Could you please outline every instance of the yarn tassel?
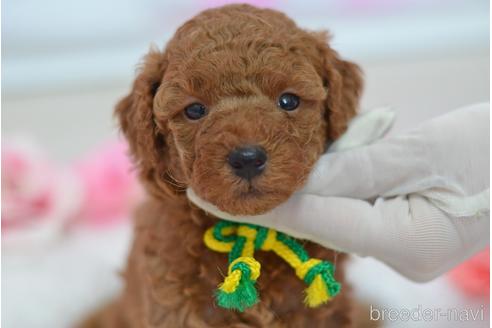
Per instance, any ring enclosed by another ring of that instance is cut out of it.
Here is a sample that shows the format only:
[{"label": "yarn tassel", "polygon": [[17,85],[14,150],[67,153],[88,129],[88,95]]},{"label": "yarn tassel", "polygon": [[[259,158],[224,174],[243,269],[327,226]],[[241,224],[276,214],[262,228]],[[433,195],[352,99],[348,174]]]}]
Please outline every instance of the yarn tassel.
[{"label": "yarn tassel", "polygon": [[306,288],[305,293],[306,291],[306,296],[304,301],[307,306],[313,308],[325,303],[331,299],[331,297],[328,292],[327,287],[323,281],[323,279],[319,275],[314,278],[312,283]]},{"label": "yarn tassel", "polygon": [[313,308],[321,305],[327,302],[339,292],[341,286],[334,278],[331,264],[323,261],[311,268],[304,279],[308,285],[305,291],[306,296],[304,301],[307,306]]},{"label": "yarn tassel", "polygon": [[258,302],[258,293],[255,286],[255,283],[260,274],[260,263],[251,257],[240,257],[229,265],[229,273],[222,284],[219,287],[216,293],[217,304],[222,308],[237,310],[241,312],[254,305]]}]

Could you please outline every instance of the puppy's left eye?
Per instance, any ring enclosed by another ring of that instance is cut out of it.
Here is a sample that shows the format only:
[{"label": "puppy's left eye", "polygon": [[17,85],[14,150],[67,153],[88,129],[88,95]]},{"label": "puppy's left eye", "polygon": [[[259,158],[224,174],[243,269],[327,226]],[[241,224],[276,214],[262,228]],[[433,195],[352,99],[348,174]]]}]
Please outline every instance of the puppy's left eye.
[{"label": "puppy's left eye", "polygon": [[298,96],[294,94],[290,93],[283,93],[279,98],[278,102],[278,106],[282,109],[286,111],[292,111],[296,109],[299,105],[300,104],[300,100]]},{"label": "puppy's left eye", "polygon": [[191,120],[197,120],[203,117],[207,114],[207,110],[205,106],[203,104],[199,103],[194,103],[187,106],[184,111],[187,118]]}]

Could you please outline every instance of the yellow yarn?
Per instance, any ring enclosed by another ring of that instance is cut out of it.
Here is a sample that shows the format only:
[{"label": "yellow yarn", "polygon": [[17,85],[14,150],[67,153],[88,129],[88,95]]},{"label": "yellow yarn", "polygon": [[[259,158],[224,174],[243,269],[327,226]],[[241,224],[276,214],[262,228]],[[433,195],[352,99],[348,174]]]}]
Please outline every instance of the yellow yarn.
[{"label": "yellow yarn", "polygon": [[299,266],[295,267],[295,271],[297,276],[301,279],[304,280],[305,277],[308,271],[313,267],[321,262],[321,260],[313,258],[307,261],[300,264]]},{"label": "yellow yarn", "polygon": [[229,243],[220,241],[216,239],[215,238],[213,234],[213,227],[208,229],[207,230],[204,235],[204,242],[207,247],[215,251],[227,253],[231,251],[233,246],[233,243]]},{"label": "yellow yarn", "polygon": [[253,280],[257,280],[260,276],[261,264],[252,257],[240,257],[235,260],[229,265],[229,273],[231,273],[231,271],[235,264],[239,262],[242,262],[247,264],[251,271],[251,276],[249,277]]},{"label": "yellow yarn", "polygon": [[245,239],[253,240],[256,238],[257,230],[251,227],[245,225],[241,225],[237,230],[237,235],[240,236],[247,238]]},{"label": "yellow yarn", "polygon": [[222,290],[227,293],[231,293],[235,291],[241,279],[242,273],[240,270],[234,270],[233,272],[228,274],[228,275],[224,280],[224,282],[218,287]]},{"label": "yellow yarn", "polygon": [[322,279],[320,275],[317,275],[312,282],[305,291],[306,292],[306,296],[304,301],[306,305],[312,308],[320,305],[330,300],[331,298],[328,292],[325,284]]},{"label": "yellow yarn", "polygon": [[242,257],[252,257],[254,253],[255,246],[254,245],[254,241],[256,237],[257,231],[257,230],[248,226],[242,225],[237,230],[238,237],[239,236],[246,237],[246,241],[243,247],[241,254]]},{"label": "yellow yarn", "polygon": [[263,250],[268,251],[272,250],[273,251],[288,263],[291,267],[295,268],[301,265],[302,263],[297,255],[287,246],[276,239],[277,233],[275,230],[269,229],[265,240],[261,248]]},{"label": "yellow yarn", "polygon": [[251,271],[250,279],[256,281],[260,275],[260,271],[261,267],[260,263],[251,257],[240,257],[230,263],[228,270],[228,275],[223,282],[219,287],[221,290],[227,293],[233,293],[237,288],[242,277],[242,271],[237,269],[232,271],[232,269],[237,263],[241,262],[247,264]]},{"label": "yellow yarn", "polygon": [[[303,262],[299,259],[298,255],[283,243],[276,241],[268,246],[278,255],[283,259],[295,270],[296,274],[300,279],[304,279],[308,271],[321,262],[321,260],[313,258]],[[330,300],[330,297],[325,283],[319,274],[313,280],[313,282],[305,289],[306,295],[304,302],[309,307],[316,307]]]},{"label": "yellow yarn", "polygon": [[268,228],[267,236],[263,243],[261,247],[262,250],[268,251],[272,250],[277,240],[276,241],[277,233],[275,230],[269,229]]},{"label": "yellow yarn", "polygon": [[276,241],[273,246],[272,250],[279,256],[286,261],[289,265],[295,269],[296,268],[302,264],[301,260],[299,258],[296,253],[293,252],[289,247],[284,244],[280,242]]}]

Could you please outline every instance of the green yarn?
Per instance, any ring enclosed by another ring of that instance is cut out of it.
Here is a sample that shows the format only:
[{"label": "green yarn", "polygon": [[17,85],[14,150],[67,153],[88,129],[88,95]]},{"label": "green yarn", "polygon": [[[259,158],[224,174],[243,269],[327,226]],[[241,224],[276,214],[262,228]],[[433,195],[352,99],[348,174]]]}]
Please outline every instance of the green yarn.
[{"label": "green yarn", "polygon": [[229,235],[227,236],[222,234],[222,229],[229,227],[238,226],[238,224],[230,221],[222,220],[215,225],[213,232],[214,238],[220,241],[225,242],[231,242],[236,240],[237,236],[233,234],[234,235]]},{"label": "green yarn", "polygon": [[226,293],[220,289],[216,291],[216,296],[217,304],[221,307],[226,309],[235,310],[242,312],[246,309],[255,305],[258,301],[258,293],[256,289],[252,280],[248,279],[241,279],[236,291],[232,293]]},{"label": "green yarn", "polygon": [[255,250],[261,249],[262,246],[267,237],[268,233],[268,229],[263,227],[256,227],[257,229],[257,234],[254,243]]},{"label": "green yarn", "polygon": [[329,295],[332,297],[338,294],[341,289],[341,285],[335,280],[333,276],[334,268],[333,264],[326,261],[323,261],[313,267],[309,270],[304,278],[305,283],[309,285],[311,284],[315,277],[319,274],[324,281],[327,287]]},{"label": "green yarn", "polygon": [[335,280],[333,276],[329,274],[325,273],[322,273],[321,275],[327,286],[328,291],[331,297],[335,296],[336,295],[340,292],[341,288],[341,284]]},{"label": "green yarn", "polygon": [[331,275],[333,274],[333,266],[330,262],[323,261],[314,266],[307,272],[305,278],[304,276],[304,280],[307,284],[311,284],[317,274],[328,273]]},{"label": "green yarn", "polygon": [[233,262],[233,261],[241,256],[244,246],[244,245],[246,242],[246,238],[242,237],[237,237],[236,241],[230,253],[229,252],[228,260],[229,264]]},{"label": "green yarn", "polygon": [[283,243],[291,249],[299,258],[302,262],[309,260],[309,257],[303,246],[301,245],[296,241],[292,238],[282,233],[278,232],[277,235],[277,240],[281,241]]},{"label": "green yarn", "polygon": [[255,280],[250,279],[251,271],[248,265],[244,263],[240,262],[233,265],[232,271],[236,270],[240,270],[242,273],[241,279],[237,288],[233,293],[227,293],[221,290],[222,289],[217,290],[216,295],[217,304],[221,307],[228,309],[236,310],[242,312],[246,309],[254,305],[258,302],[258,293],[255,287]]}]

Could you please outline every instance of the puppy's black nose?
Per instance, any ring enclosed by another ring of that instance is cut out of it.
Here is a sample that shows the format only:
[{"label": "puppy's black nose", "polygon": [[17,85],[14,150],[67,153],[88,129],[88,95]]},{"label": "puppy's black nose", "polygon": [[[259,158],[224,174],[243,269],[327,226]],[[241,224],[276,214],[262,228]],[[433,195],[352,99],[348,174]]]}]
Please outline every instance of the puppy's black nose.
[{"label": "puppy's black nose", "polygon": [[267,156],[265,151],[262,147],[258,146],[245,146],[243,147],[237,148],[231,151],[228,156],[228,162],[232,169],[235,174],[240,177],[249,180],[258,175],[261,174],[264,169],[267,160]]}]

